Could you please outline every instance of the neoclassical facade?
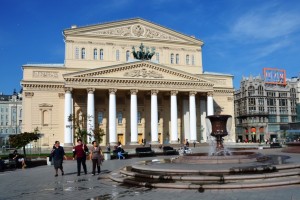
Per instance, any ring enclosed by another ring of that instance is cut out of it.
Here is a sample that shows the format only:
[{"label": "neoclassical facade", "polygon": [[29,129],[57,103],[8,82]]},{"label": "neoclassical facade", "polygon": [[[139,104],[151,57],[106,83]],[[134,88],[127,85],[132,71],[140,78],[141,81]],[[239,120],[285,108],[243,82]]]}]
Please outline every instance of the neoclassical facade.
[{"label": "neoclassical facade", "polygon": [[[90,143],[93,139],[93,131],[100,128],[104,130],[103,145],[107,143],[114,144],[120,141],[122,144],[135,145],[144,140],[152,144],[162,144],[183,142],[186,138],[192,141],[207,142],[209,135],[206,128],[205,117],[217,113],[234,115],[232,75],[215,73],[204,73],[202,63],[202,50],[203,42],[195,37],[185,35],[139,18],[81,27],[73,26],[63,32],[65,44],[65,64],[29,64],[23,65],[24,76],[21,83],[23,87],[23,131],[33,131],[37,126],[43,135],[41,144],[46,147],[51,146],[55,140],[60,140],[64,146],[73,146],[75,133],[77,128],[70,116],[75,116],[77,126],[87,131],[92,135],[87,139]],[[137,51],[142,42],[146,52],[155,48],[155,53],[151,60],[135,60],[132,55],[133,47]],[[234,127],[231,134],[226,139],[230,141],[235,141]]]}]

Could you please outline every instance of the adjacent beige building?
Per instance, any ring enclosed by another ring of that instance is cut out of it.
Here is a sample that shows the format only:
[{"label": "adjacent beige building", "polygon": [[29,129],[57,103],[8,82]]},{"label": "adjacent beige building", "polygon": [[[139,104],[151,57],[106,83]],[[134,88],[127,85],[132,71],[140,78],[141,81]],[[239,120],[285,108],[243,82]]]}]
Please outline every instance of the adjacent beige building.
[{"label": "adjacent beige building", "polygon": [[[55,140],[60,140],[64,146],[71,146],[74,142],[74,138],[77,127],[70,118],[71,114],[78,120],[80,128],[87,130],[92,135],[87,139],[90,143],[93,139],[93,131],[101,127],[105,133],[102,146],[108,143],[114,144],[118,142],[134,145],[140,143],[144,139],[152,144],[161,144],[182,142],[186,139],[192,141],[207,142],[208,134],[206,130],[205,116],[217,113],[234,115],[233,88],[232,75],[215,73],[204,73],[202,63],[202,50],[203,42],[195,37],[186,35],[142,19],[138,18],[114,22],[80,27],[74,26],[63,31],[65,43],[65,64],[27,64],[22,66],[24,71],[22,83],[23,91],[23,131],[32,131],[37,127],[43,134],[41,144],[45,147],[51,146]],[[133,45],[137,52],[142,42],[145,47],[145,52],[155,47],[155,53],[151,60],[135,60],[132,55]],[[231,134],[224,140],[235,141],[234,127]]]}]

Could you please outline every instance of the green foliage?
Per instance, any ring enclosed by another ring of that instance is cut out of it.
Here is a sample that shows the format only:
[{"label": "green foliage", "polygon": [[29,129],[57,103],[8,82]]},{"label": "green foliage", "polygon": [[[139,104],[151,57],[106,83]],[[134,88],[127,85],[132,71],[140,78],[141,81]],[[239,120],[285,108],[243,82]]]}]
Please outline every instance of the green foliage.
[{"label": "green foliage", "polygon": [[35,141],[39,139],[41,137],[40,134],[37,133],[38,129],[37,131],[36,128],[34,132],[26,132],[14,135],[10,135],[9,138],[9,142],[11,146],[18,149],[23,147],[24,155],[26,155],[25,148],[26,145],[33,141]]},{"label": "green foliage", "polygon": [[78,139],[82,139],[82,142],[85,144],[87,144],[87,137],[91,135],[87,132],[87,131],[83,129],[82,131],[80,128],[81,127],[78,127],[75,133],[75,138]]},{"label": "green foliage", "polygon": [[104,135],[104,130],[101,128],[97,128],[99,129],[95,129],[94,132],[94,137],[95,141],[99,144],[102,143],[103,139],[103,137],[105,134]]}]

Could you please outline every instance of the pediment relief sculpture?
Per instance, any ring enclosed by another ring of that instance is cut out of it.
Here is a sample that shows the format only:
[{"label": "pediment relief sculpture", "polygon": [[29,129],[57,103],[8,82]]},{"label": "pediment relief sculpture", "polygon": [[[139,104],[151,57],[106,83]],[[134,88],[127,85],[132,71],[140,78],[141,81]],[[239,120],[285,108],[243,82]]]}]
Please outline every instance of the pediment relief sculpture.
[{"label": "pediment relief sculpture", "polygon": [[52,104],[43,103],[38,105],[40,106],[38,107],[53,107],[53,105]]},{"label": "pediment relief sculpture", "polygon": [[134,77],[149,78],[161,78],[165,77],[161,74],[156,72],[156,71],[144,69],[136,69],[138,70],[134,70],[127,72],[124,73],[124,76],[130,77]]},{"label": "pediment relief sculpture", "polygon": [[90,32],[86,34],[90,34],[103,35],[112,36],[121,36],[130,37],[147,38],[164,40],[183,41],[181,38],[162,32],[146,26],[139,24],[135,24],[133,25],[117,27],[101,30]]}]

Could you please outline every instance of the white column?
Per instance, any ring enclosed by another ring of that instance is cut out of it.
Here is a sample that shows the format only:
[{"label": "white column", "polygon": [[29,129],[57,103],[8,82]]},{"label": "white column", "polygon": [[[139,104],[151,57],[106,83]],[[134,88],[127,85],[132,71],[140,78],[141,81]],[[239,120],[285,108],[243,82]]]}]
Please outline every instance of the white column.
[{"label": "white column", "polygon": [[87,142],[90,143],[94,140],[94,136],[95,122],[95,108],[94,97],[94,93],[95,89],[93,88],[88,88],[87,90],[88,94],[87,105],[87,130],[88,134],[90,134],[87,139],[88,139]]},{"label": "white column", "polygon": [[214,115],[213,99],[213,92],[208,92],[207,95],[207,116],[212,115]]},{"label": "white column", "polygon": [[158,111],[157,96],[158,90],[151,90],[151,143],[153,144],[157,144],[158,142]]},{"label": "white column", "polygon": [[197,139],[196,122],[196,105],[195,98],[196,92],[190,92],[189,97],[190,119],[190,135],[191,139],[190,137],[191,142],[196,141]]},{"label": "white column", "polygon": [[187,99],[183,99],[182,103],[183,107],[182,109],[183,109],[183,125],[184,131],[183,130],[184,135],[182,139],[181,137],[181,142],[185,142],[186,139],[190,140],[190,117],[189,104],[189,100]]},{"label": "white column", "polygon": [[178,143],[178,121],[177,116],[178,118],[177,109],[177,95],[178,91],[171,91],[171,123],[171,143]]},{"label": "white column", "polygon": [[201,122],[201,127],[202,137],[201,142],[207,142],[207,137],[206,122],[207,111],[206,106],[207,102],[206,104],[206,99],[200,99],[200,112],[201,118],[200,116]]},{"label": "white column", "polygon": [[117,89],[109,89],[109,139],[110,145],[116,145],[117,143],[116,123],[116,97],[115,92],[116,94]]},{"label": "white column", "polygon": [[64,146],[73,146],[72,128],[72,95],[71,93],[72,89],[70,88],[66,88],[65,91],[65,101],[64,118],[65,125],[64,130]]},{"label": "white column", "polygon": [[138,130],[137,119],[138,121],[137,114],[137,94],[138,90],[134,89],[129,91],[131,91],[131,102],[130,106],[131,116],[131,144],[138,144]]}]

